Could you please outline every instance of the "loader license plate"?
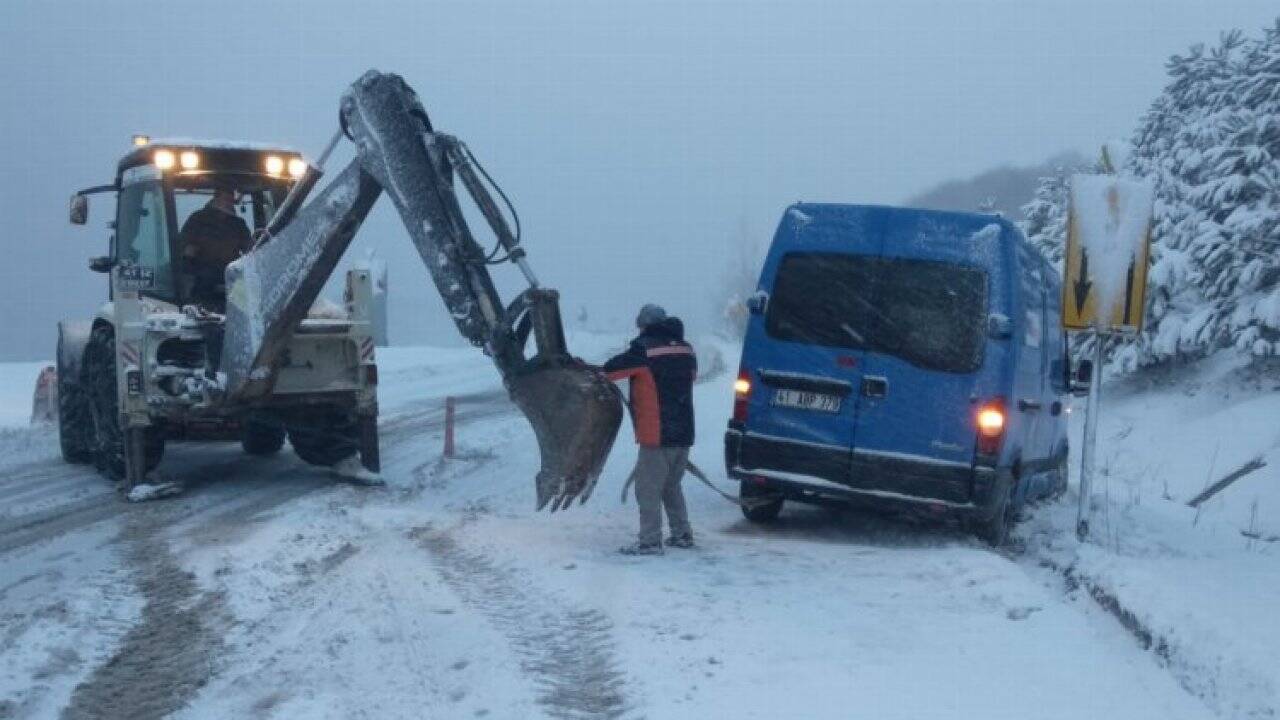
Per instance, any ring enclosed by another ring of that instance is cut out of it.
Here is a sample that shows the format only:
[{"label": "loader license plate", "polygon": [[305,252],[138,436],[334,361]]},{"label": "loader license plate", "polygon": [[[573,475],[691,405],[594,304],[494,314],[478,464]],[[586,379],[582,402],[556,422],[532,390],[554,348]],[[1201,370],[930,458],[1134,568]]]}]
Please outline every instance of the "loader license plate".
[{"label": "loader license plate", "polygon": [[154,287],[155,282],[154,269],[133,264],[128,264],[120,266],[117,278],[118,290],[127,291],[149,290]]},{"label": "loader license plate", "polygon": [[821,393],[786,389],[775,390],[772,403],[776,406],[832,413],[838,413],[841,401],[839,396]]}]

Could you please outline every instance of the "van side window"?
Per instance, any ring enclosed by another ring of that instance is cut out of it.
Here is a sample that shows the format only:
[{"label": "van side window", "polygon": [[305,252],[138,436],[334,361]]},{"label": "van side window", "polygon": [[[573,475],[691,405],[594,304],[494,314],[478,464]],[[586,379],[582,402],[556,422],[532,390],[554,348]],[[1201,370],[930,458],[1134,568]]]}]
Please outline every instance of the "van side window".
[{"label": "van side window", "polygon": [[986,337],[987,275],[983,270],[951,263],[835,253],[796,252],[784,255],[775,281],[765,321],[766,331],[776,339],[837,347],[867,350],[893,355],[924,368],[959,373],[973,372],[981,366]]}]

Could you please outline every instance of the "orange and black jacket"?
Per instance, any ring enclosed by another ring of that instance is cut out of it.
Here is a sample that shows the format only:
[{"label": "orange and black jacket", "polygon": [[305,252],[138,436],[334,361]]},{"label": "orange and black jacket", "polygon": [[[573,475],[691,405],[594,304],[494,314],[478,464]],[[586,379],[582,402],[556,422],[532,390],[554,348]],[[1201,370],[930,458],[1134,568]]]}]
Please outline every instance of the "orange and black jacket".
[{"label": "orange and black jacket", "polygon": [[630,406],[637,444],[648,447],[691,447],[694,440],[694,420],[692,400],[692,387],[696,372],[696,360],[692,347],[683,340],[683,325],[679,319],[670,317],[644,329],[631,343],[627,351],[612,358],[603,367],[610,380],[630,379]]}]

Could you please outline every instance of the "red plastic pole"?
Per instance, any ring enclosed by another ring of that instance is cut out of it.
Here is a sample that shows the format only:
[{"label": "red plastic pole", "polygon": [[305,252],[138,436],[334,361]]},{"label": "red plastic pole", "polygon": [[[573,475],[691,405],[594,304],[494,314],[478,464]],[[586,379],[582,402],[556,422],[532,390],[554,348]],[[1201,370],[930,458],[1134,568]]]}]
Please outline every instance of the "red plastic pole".
[{"label": "red plastic pole", "polygon": [[455,412],[456,401],[453,396],[447,396],[445,400],[445,414],[444,447],[443,454],[445,458],[453,458],[455,453],[454,438]]}]

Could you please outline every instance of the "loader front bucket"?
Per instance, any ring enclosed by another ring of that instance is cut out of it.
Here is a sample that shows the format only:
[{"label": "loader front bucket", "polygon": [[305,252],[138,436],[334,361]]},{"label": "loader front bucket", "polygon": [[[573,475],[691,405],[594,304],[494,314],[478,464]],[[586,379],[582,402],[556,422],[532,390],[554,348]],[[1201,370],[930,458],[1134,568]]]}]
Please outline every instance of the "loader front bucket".
[{"label": "loader front bucket", "polygon": [[589,498],[613,445],[622,420],[622,402],[618,389],[599,372],[566,358],[532,363],[527,370],[508,377],[507,386],[512,398],[531,424],[541,452],[541,467],[536,479],[537,507],[540,511],[549,504],[552,512],[566,507],[578,496],[583,503]]}]

